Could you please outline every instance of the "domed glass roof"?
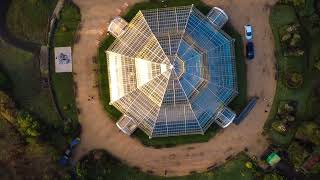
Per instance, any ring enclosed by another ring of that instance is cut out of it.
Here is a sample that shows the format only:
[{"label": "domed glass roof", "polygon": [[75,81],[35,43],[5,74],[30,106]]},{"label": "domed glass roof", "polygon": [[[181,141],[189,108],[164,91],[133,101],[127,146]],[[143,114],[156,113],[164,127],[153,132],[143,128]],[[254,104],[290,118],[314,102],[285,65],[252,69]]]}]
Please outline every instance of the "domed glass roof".
[{"label": "domed glass roof", "polygon": [[[111,104],[121,111],[127,118],[127,123],[116,124],[122,129],[127,124],[133,125],[140,128],[150,137],[183,135],[190,134],[203,134],[215,120],[222,128],[231,123],[235,115],[226,105],[237,95],[237,88],[233,40],[220,29],[225,13],[214,12],[216,16],[206,17],[192,5],[188,6],[139,11],[129,24],[119,17],[114,20],[109,27],[109,31],[117,38],[106,52],[107,55]],[[114,33],[110,27],[117,29]],[[220,21],[215,23],[215,19]],[[117,21],[122,23],[117,25]]]}]

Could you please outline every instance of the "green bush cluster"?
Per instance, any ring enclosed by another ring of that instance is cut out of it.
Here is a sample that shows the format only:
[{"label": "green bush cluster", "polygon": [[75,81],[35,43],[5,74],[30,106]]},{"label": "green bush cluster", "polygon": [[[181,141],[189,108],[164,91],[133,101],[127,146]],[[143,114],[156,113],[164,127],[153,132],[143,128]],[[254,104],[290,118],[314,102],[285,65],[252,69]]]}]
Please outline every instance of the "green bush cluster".
[{"label": "green bush cluster", "polygon": [[286,56],[303,56],[304,54],[303,43],[302,38],[300,34],[300,29],[299,31],[300,25],[298,24],[291,24],[280,28],[280,38],[283,48],[283,55]]},{"label": "green bush cluster", "polygon": [[316,146],[320,146],[320,129],[319,125],[312,121],[306,121],[308,122],[304,122],[299,126],[295,136],[296,138],[301,140],[310,142],[316,145]]},{"label": "green bush cluster", "polygon": [[56,4],[57,0],[11,0],[11,2],[7,15],[6,19],[8,30],[15,36],[19,38],[41,44],[46,42],[47,30],[49,23],[49,19],[54,8]]},{"label": "green bush cluster", "polygon": [[290,160],[293,164],[296,169],[299,169],[310,155],[310,153],[306,151],[306,149],[298,143],[296,142],[292,142],[294,143],[291,143],[288,149],[289,157]]},{"label": "green bush cluster", "polygon": [[316,65],[314,65],[317,70],[320,71],[320,61],[319,61],[314,64]]},{"label": "green bush cluster", "polygon": [[15,126],[22,136],[27,137],[36,137],[40,135],[39,130],[39,125],[38,121],[33,118],[28,112],[24,111],[20,111],[20,110],[16,108],[14,101],[8,95],[2,91],[0,91],[0,118],[1,120],[5,120],[9,122],[13,125]]},{"label": "green bush cluster", "polygon": [[19,112],[17,116],[17,128],[21,135],[22,135],[25,137],[37,137],[40,135],[39,131],[40,127],[38,121],[33,118],[28,112]]},{"label": "green bush cluster", "polygon": [[14,101],[4,92],[2,91],[0,91],[0,119],[2,120],[6,120],[10,122],[10,123],[14,123],[15,122],[15,118],[17,113],[17,109],[16,109]]},{"label": "green bush cluster", "polygon": [[275,119],[276,119],[272,124],[272,128],[277,132],[281,134],[285,134],[290,127],[295,121],[296,117],[296,109],[297,111],[296,103],[292,101],[293,102],[287,102],[282,105],[283,106],[279,106],[277,114]]},{"label": "green bush cluster", "polygon": [[0,72],[0,90],[7,90],[11,88],[11,84],[7,76],[2,72]]},{"label": "green bush cluster", "polygon": [[292,6],[303,8],[305,6],[306,2],[306,0],[280,0],[280,3],[285,4],[294,5]]},{"label": "green bush cluster", "polygon": [[303,83],[303,75],[301,73],[294,71],[290,71],[286,73],[285,78],[285,83],[288,88],[292,88],[295,89],[301,87]]}]

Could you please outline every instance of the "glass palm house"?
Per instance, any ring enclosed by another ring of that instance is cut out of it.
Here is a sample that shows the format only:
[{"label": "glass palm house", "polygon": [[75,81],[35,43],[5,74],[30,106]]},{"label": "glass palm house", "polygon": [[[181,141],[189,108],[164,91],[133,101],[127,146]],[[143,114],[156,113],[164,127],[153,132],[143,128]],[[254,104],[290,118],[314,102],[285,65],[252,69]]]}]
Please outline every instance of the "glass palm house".
[{"label": "glass palm house", "polygon": [[234,121],[236,114],[226,105],[238,94],[236,77],[234,47],[234,40],[221,30],[222,26],[227,22],[228,17],[224,11],[219,8],[215,7],[205,16],[192,5],[188,6],[145,10],[139,11],[129,23],[120,17],[113,18],[107,30],[116,38],[112,45],[106,51],[110,89],[110,103],[124,114],[116,124],[123,132],[129,135],[139,128],[145,132],[150,138],[155,137],[172,136],[194,134],[204,134],[213,122],[224,128]]}]

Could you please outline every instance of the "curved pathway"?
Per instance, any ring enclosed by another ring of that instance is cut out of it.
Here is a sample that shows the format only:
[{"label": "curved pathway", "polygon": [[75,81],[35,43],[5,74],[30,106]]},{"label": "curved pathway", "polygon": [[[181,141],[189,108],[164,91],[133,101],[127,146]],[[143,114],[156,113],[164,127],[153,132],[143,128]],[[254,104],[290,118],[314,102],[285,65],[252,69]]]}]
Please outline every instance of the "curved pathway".
[{"label": "curved pathway", "polygon": [[[79,117],[82,126],[81,143],[77,149],[75,158],[78,159],[93,149],[106,149],[112,154],[130,165],[140,167],[143,171],[152,170],[155,174],[162,175],[167,174],[168,176],[183,175],[189,174],[192,171],[204,171],[210,166],[214,164],[221,164],[228,156],[233,155],[241,151],[247,146],[250,155],[260,155],[267,145],[265,138],[261,134],[264,123],[269,115],[264,111],[269,108],[268,104],[272,102],[276,87],[274,61],[274,47],[272,33],[268,23],[269,12],[271,4],[266,4],[276,0],[243,0],[239,1],[233,0],[206,0],[206,3],[224,8],[229,15],[232,23],[239,32],[243,32],[243,25],[249,22],[254,26],[254,39],[256,50],[256,58],[252,61],[248,62],[248,92],[249,96],[259,96],[260,98],[255,108],[249,115],[245,121],[239,126],[232,125],[222,131],[208,142],[179,146],[170,148],[158,149],[143,146],[140,142],[121,133],[118,129],[115,124],[105,112],[99,99],[99,91],[96,87],[97,79],[95,71],[97,66],[92,59],[96,55],[99,41],[107,27],[107,23],[126,6],[125,1],[99,0],[73,0],[81,8],[82,18],[81,27],[79,31],[80,39],[74,46],[73,54],[74,62],[74,77],[77,89],[77,95],[76,99],[78,107],[80,111]],[[94,96],[93,100],[88,101],[89,96]],[[128,5],[132,4],[135,0],[129,0]]]}]

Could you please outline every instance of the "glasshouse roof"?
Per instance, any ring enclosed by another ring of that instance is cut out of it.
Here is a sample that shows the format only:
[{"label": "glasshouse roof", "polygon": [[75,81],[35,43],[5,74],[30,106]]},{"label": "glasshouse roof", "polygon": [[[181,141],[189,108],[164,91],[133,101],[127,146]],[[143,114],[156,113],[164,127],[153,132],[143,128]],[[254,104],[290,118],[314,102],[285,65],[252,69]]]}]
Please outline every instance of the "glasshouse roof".
[{"label": "glasshouse roof", "polygon": [[191,6],[175,7],[139,11],[129,23],[117,16],[109,25],[109,31],[116,39],[106,52],[107,56],[111,104],[124,114],[117,124],[123,132],[130,134],[138,127],[150,137],[171,136],[193,134],[203,134],[214,121],[223,128],[230,124],[235,117],[235,113],[226,106],[237,94],[237,87],[234,52],[234,40],[220,29],[228,19],[227,15],[220,8],[213,8],[206,17],[192,5]]}]

